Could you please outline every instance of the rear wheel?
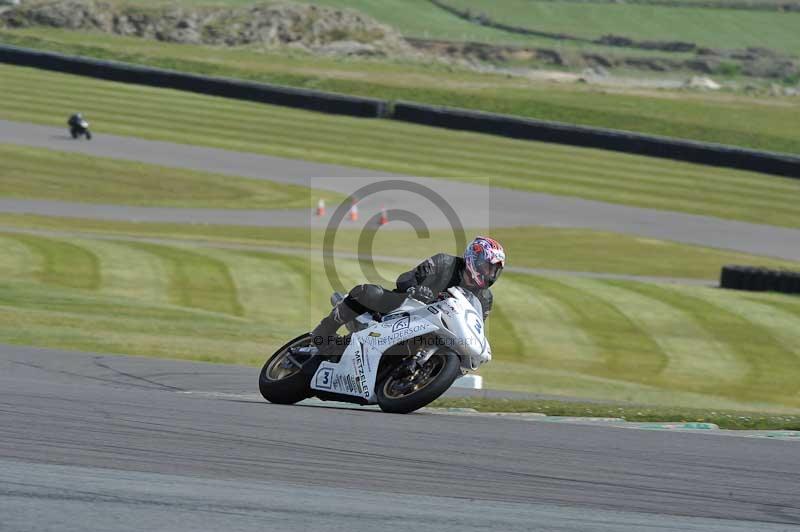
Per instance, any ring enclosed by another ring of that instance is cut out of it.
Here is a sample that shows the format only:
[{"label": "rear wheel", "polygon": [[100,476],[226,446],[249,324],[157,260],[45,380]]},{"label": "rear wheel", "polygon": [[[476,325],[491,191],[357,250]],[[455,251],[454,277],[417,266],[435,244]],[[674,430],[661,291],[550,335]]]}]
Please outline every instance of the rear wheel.
[{"label": "rear wheel", "polygon": [[405,414],[414,411],[427,405],[444,393],[460,375],[460,359],[455,353],[443,349],[434,354],[421,366],[411,371],[406,365],[402,364],[392,371],[377,387],[377,397],[379,406],[384,412]]},{"label": "rear wheel", "polygon": [[314,356],[298,354],[293,352],[293,350],[311,345],[311,337],[308,333],[294,339],[283,346],[270,357],[262,368],[259,377],[259,387],[261,395],[268,401],[278,404],[293,404],[311,396],[310,381],[312,373],[307,366],[318,362]]}]

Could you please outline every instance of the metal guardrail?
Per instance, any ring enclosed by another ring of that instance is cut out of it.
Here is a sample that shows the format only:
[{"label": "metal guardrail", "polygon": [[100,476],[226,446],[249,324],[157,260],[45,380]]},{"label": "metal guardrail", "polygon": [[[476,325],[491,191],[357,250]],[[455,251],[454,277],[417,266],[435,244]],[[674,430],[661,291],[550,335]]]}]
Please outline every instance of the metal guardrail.
[{"label": "metal guardrail", "polygon": [[383,100],[351,96],[319,91],[233,79],[199,75],[119,62],[72,56],[51,52],[27,49],[8,45],[0,45],[0,63],[32,67],[107,80],[181,90],[204,94],[290,107],[313,111],[361,117],[378,118],[388,115],[388,103]]},{"label": "metal guardrail", "polygon": [[403,102],[394,104],[392,119],[437,127],[470,131],[527,140],[532,140],[615,151],[628,153],[759,172],[800,179],[800,157],[790,155],[709,143],[643,134],[634,132],[583,126],[468,110],[442,107]]}]

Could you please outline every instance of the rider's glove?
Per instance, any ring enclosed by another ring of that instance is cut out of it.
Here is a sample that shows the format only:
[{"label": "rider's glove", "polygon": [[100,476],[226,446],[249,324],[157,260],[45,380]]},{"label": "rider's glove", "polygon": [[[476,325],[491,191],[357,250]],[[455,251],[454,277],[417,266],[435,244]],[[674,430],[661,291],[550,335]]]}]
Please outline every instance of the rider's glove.
[{"label": "rider's glove", "polygon": [[431,302],[435,299],[433,292],[430,287],[424,286],[413,286],[408,288],[406,292],[409,297],[417,300],[423,303],[427,304]]}]

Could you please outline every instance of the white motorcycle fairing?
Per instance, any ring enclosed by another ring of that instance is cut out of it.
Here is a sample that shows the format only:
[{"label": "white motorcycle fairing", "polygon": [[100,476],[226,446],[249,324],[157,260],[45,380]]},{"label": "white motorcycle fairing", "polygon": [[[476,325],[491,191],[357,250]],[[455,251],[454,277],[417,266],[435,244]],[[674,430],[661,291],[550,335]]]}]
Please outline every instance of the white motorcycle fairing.
[{"label": "white motorcycle fairing", "polygon": [[365,314],[356,319],[365,327],[351,334],[350,341],[339,362],[323,361],[317,369],[311,381],[311,388],[318,391],[358,398],[357,402],[368,404],[377,404],[376,385],[381,358],[389,348],[399,343],[425,335],[434,342],[421,341],[416,348],[416,352],[429,356],[443,346],[460,355],[462,373],[477,369],[479,365],[491,360],[491,351],[484,333],[484,325],[479,303],[473,295],[456,287],[448,289],[450,297],[429,305],[409,298],[393,313],[383,317],[380,323]]}]

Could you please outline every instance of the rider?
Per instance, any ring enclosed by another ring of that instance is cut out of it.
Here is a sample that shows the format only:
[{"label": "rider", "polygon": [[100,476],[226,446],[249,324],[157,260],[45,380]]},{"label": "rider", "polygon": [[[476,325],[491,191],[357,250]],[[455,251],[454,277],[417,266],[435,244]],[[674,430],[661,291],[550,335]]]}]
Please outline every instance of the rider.
[{"label": "rider", "polygon": [[79,127],[84,119],[82,115],[83,114],[79,112],[70,116],[68,120],[68,125],[72,128]]},{"label": "rider", "polygon": [[488,237],[478,236],[467,246],[463,258],[441,253],[427,259],[412,270],[400,275],[397,280],[397,288],[392,292],[378,285],[366,284],[356,286],[349,293],[311,333],[314,345],[331,345],[337,342],[336,332],[343,325],[364,312],[390,313],[410,297],[427,304],[437,299],[440,292],[444,292],[450,287],[459,286],[473,292],[480,302],[485,320],[492,307],[493,296],[489,288],[497,279],[503,270],[505,262],[505,253],[502,245]]},{"label": "rider", "polygon": [[77,138],[81,134],[85,132],[87,139],[91,139],[91,134],[88,129],[84,123],[85,120],[82,113],[78,112],[70,116],[67,123],[70,129],[70,132],[73,138]]}]

